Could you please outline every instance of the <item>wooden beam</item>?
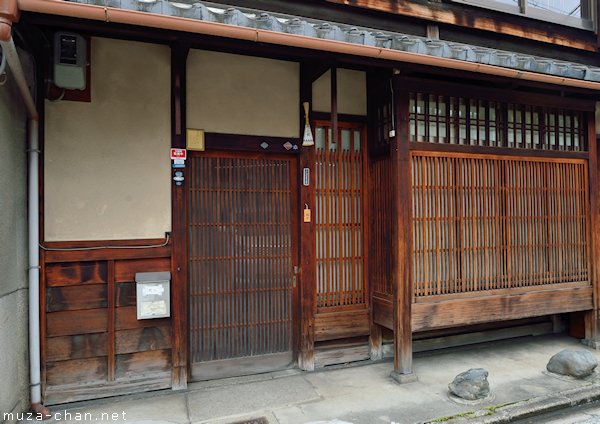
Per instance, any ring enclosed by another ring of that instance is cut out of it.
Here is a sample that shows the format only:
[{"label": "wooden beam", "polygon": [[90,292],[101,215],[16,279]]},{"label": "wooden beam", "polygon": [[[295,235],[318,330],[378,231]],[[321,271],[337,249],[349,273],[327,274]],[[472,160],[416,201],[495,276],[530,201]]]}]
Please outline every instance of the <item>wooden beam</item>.
[{"label": "wooden beam", "polygon": [[331,98],[331,114],[332,136],[332,142],[337,145],[338,141],[338,96],[337,73],[337,67],[332,65],[330,72],[330,82],[331,86],[330,90]]},{"label": "wooden beam", "polygon": [[596,39],[590,31],[567,28],[568,36],[554,30],[553,26],[544,22],[539,24],[527,17],[513,16],[503,14],[489,10],[449,3],[393,1],[387,0],[325,0],[330,3],[345,5],[414,18],[478,30],[488,31],[494,33],[583,50],[596,51]]},{"label": "wooden beam", "polygon": [[[298,348],[298,367],[308,371],[314,370],[315,311],[316,272],[315,251],[315,224],[312,218],[309,223],[300,218],[299,222],[300,242],[300,256],[301,272],[299,277],[300,291],[299,301],[300,305],[300,316]],[[303,185],[302,181],[299,182],[300,192],[300,209],[299,213],[303,214],[303,209],[307,206],[314,209],[316,194],[314,181],[315,167],[315,147],[300,147],[300,170],[299,174],[303,174],[303,169],[308,169],[310,173],[310,180],[308,186]],[[309,115],[312,109],[312,73],[310,67],[305,64],[300,64],[300,102],[310,102]],[[305,123],[302,106],[300,116],[300,136],[302,140]]]},{"label": "wooden beam", "polygon": [[393,189],[394,217],[392,227],[392,253],[394,292],[393,301],[394,309],[393,313],[394,337],[394,370],[391,375],[393,379],[401,383],[416,381],[416,377],[412,368],[412,343],[411,310],[413,294],[412,271],[412,219],[411,168],[409,134],[409,93],[403,83],[395,76],[393,81],[395,92],[393,100],[396,126],[396,135],[391,141],[391,154],[393,173]]},{"label": "wooden beam", "polygon": [[595,115],[590,112],[588,120],[588,134],[589,158],[588,169],[589,173],[590,217],[590,232],[589,236],[590,250],[589,262],[591,269],[590,275],[593,283],[593,309],[585,314],[585,336],[584,343],[596,349],[600,349],[600,332],[599,313],[600,275],[600,201],[599,197],[600,169],[599,171],[600,162],[598,156],[598,139],[596,135],[595,122]]},{"label": "wooden beam", "polygon": [[[172,234],[173,242],[171,262],[172,280],[171,284],[172,306],[172,339],[173,343],[172,358],[172,389],[177,390],[183,390],[187,388],[188,365],[187,361],[188,321],[187,224],[186,192],[188,185],[187,181],[190,176],[188,176],[180,187],[172,183]],[[186,148],[185,134],[186,126],[186,68],[188,47],[174,44],[171,48],[171,146],[175,148]]]},{"label": "wooden beam", "polygon": [[526,292],[519,294],[491,295],[436,302],[418,303],[412,305],[412,328],[414,332],[471,325],[489,322],[505,321],[510,320],[592,309],[592,290],[589,286],[579,288],[569,288],[531,292]]}]

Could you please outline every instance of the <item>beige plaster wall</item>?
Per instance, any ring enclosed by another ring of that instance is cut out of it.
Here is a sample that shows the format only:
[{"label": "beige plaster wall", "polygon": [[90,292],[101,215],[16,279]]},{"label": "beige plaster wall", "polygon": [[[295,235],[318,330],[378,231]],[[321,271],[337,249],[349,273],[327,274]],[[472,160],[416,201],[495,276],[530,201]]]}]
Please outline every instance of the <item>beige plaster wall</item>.
[{"label": "beige plaster wall", "polygon": [[55,102],[46,101],[44,166],[45,202],[45,237],[46,241],[158,238],[171,229],[170,176],[170,52],[168,47],[128,41],[93,38],[91,42],[92,78],[92,103],[63,101]]},{"label": "beige plaster wall", "polygon": [[[363,72],[344,69],[337,69],[338,113],[367,116],[367,103],[366,74]],[[313,110],[320,112],[331,112],[331,95],[330,70],[313,83]]]},{"label": "beige plaster wall", "polygon": [[188,57],[187,68],[187,124],[188,128],[203,129],[208,132],[285,137],[299,137],[299,67],[297,63],[199,50],[191,50]]}]

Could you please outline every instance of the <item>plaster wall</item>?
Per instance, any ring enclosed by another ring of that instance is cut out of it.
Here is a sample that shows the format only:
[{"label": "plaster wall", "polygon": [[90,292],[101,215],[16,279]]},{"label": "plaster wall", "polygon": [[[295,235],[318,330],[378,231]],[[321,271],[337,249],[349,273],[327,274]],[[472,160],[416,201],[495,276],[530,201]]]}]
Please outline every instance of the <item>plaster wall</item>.
[{"label": "plaster wall", "polygon": [[[367,115],[367,99],[366,76],[365,72],[343,69],[337,69],[338,113],[365,116]],[[330,113],[331,109],[331,71],[328,71],[313,83],[313,111],[324,112]]]},{"label": "plaster wall", "polygon": [[165,46],[93,37],[91,41],[91,103],[64,101],[46,102],[44,183],[45,187],[45,241],[161,238],[171,229],[170,172],[170,49]]},{"label": "plaster wall", "polygon": [[[22,412],[28,409],[29,399],[28,384],[29,380],[28,365],[28,342],[27,237],[26,184],[27,180],[26,139],[26,113],[9,70],[7,82],[0,87],[0,241],[0,318],[0,344],[2,348],[0,358],[0,412]],[[4,422],[16,422],[16,418],[10,419]]]},{"label": "plaster wall", "polygon": [[197,129],[202,129],[208,132],[262,136],[299,137],[299,67],[298,63],[245,56],[197,50],[191,50],[188,57],[187,68],[187,127]]}]

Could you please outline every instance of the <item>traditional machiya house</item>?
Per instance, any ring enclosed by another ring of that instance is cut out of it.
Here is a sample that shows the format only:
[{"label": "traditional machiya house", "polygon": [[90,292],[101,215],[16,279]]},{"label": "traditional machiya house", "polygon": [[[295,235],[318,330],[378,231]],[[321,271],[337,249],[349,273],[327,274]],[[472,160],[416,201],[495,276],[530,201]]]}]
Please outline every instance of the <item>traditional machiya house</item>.
[{"label": "traditional machiya house", "polygon": [[[596,104],[600,91],[598,6],[593,0],[447,0],[440,2],[231,0],[226,4],[128,0],[0,0],[1,44],[8,70],[13,102],[26,105],[29,114],[30,352],[32,403],[36,406],[166,388],[185,389],[190,382],[294,368],[310,370],[337,363],[394,357],[390,375],[401,383],[419,378],[412,365],[413,352],[503,338],[567,331],[594,347],[599,346],[600,218]],[[28,81],[18,68],[27,58],[36,75]]]}]

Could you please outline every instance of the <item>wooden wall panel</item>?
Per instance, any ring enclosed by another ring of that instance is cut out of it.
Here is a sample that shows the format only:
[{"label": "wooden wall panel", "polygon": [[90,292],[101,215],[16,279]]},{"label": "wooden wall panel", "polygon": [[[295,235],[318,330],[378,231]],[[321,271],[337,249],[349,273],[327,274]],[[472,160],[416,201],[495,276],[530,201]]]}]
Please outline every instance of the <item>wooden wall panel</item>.
[{"label": "wooden wall panel", "polygon": [[151,327],[161,326],[169,323],[170,319],[168,318],[137,320],[137,311],[135,306],[124,307],[116,308],[116,330],[121,330]]},{"label": "wooden wall panel", "polygon": [[120,354],[169,349],[171,346],[171,327],[167,325],[165,326],[147,327],[143,328],[128,330],[117,331],[115,336],[116,340],[116,353]]},{"label": "wooden wall panel", "polygon": [[83,286],[79,285],[75,286],[48,287],[46,291],[46,311],[51,312],[69,310],[94,309],[107,307],[107,288],[105,284],[91,284]]},{"label": "wooden wall panel", "polygon": [[[137,320],[136,313],[135,272],[162,272],[171,271],[170,246],[164,246],[158,241],[147,242],[135,240],[128,242],[124,241],[110,243],[136,245],[151,244],[159,247],[147,249],[116,249],[47,251],[43,273],[45,293],[43,297],[45,336],[42,345],[43,360],[46,369],[44,385],[45,396],[53,403],[107,396],[114,392],[114,380],[118,379],[124,386],[123,392],[144,390],[144,385],[131,383],[145,380],[147,387],[165,386],[165,376],[170,373],[171,362],[172,335],[170,319]],[[62,241],[56,248],[67,249],[83,247],[82,242],[67,243]],[[91,248],[101,246],[101,242],[89,242]],[[114,259],[110,257],[110,251],[114,251]]]},{"label": "wooden wall panel", "polygon": [[106,309],[92,309],[88,310],[64,311],[47,313],[47,335],[48,337],[107,332],[107,314]]},{"label": "wooden wall panel", "polygon": [[106,344],[107,346],[107,333],[94,333],[81,335],[53,337],[48,338],[46,345],[46,361],[50,362],[97,357],[107,355]]},{"label": "wooden wall panel", "polygon": [[369,318],[370,313],[368,309],[349,311],[329,313],[317,314],[315,318],[315,341],[331,340],[368,335],[370,331]]},{"label": "wooden wall panel", "polygon": [[106,262],[101,262],[93,261],[83,263],[77,262],[55,263],[47,265],[45,274],[46,284],[48,287],[99,283],[106,283],[107,279],[107,266]]},{"label": "wooden wall panel", "polygon": [[139,272],[159,272],[170,271],[170,259],[167,257],[164,258],[144,259],[121,260],[115,262],[115,283],[126,282],[135,282],[135,274]]},{"label": "wooden wall panel", "polygon": [[79,359],[64,361],[54,362],[47,365],[47,384],[51,386],[68,385],[78,383],[91,383],[105,380],[107,371],[107,362],[106,357],[95,357],[97,358]]},{"label": "wooden wall panel", "polygon": [[150,351],[119,355],[116,356],[116,373],[115,375],[117,379],[130,378],[150,373],[170,370],[171,366],[171,349]]},{"label": "wooden wall panel", "polygon": [[135,306],[136,304],[136,284],[132,282],[130,283],[116,283],[116,307]]}]

